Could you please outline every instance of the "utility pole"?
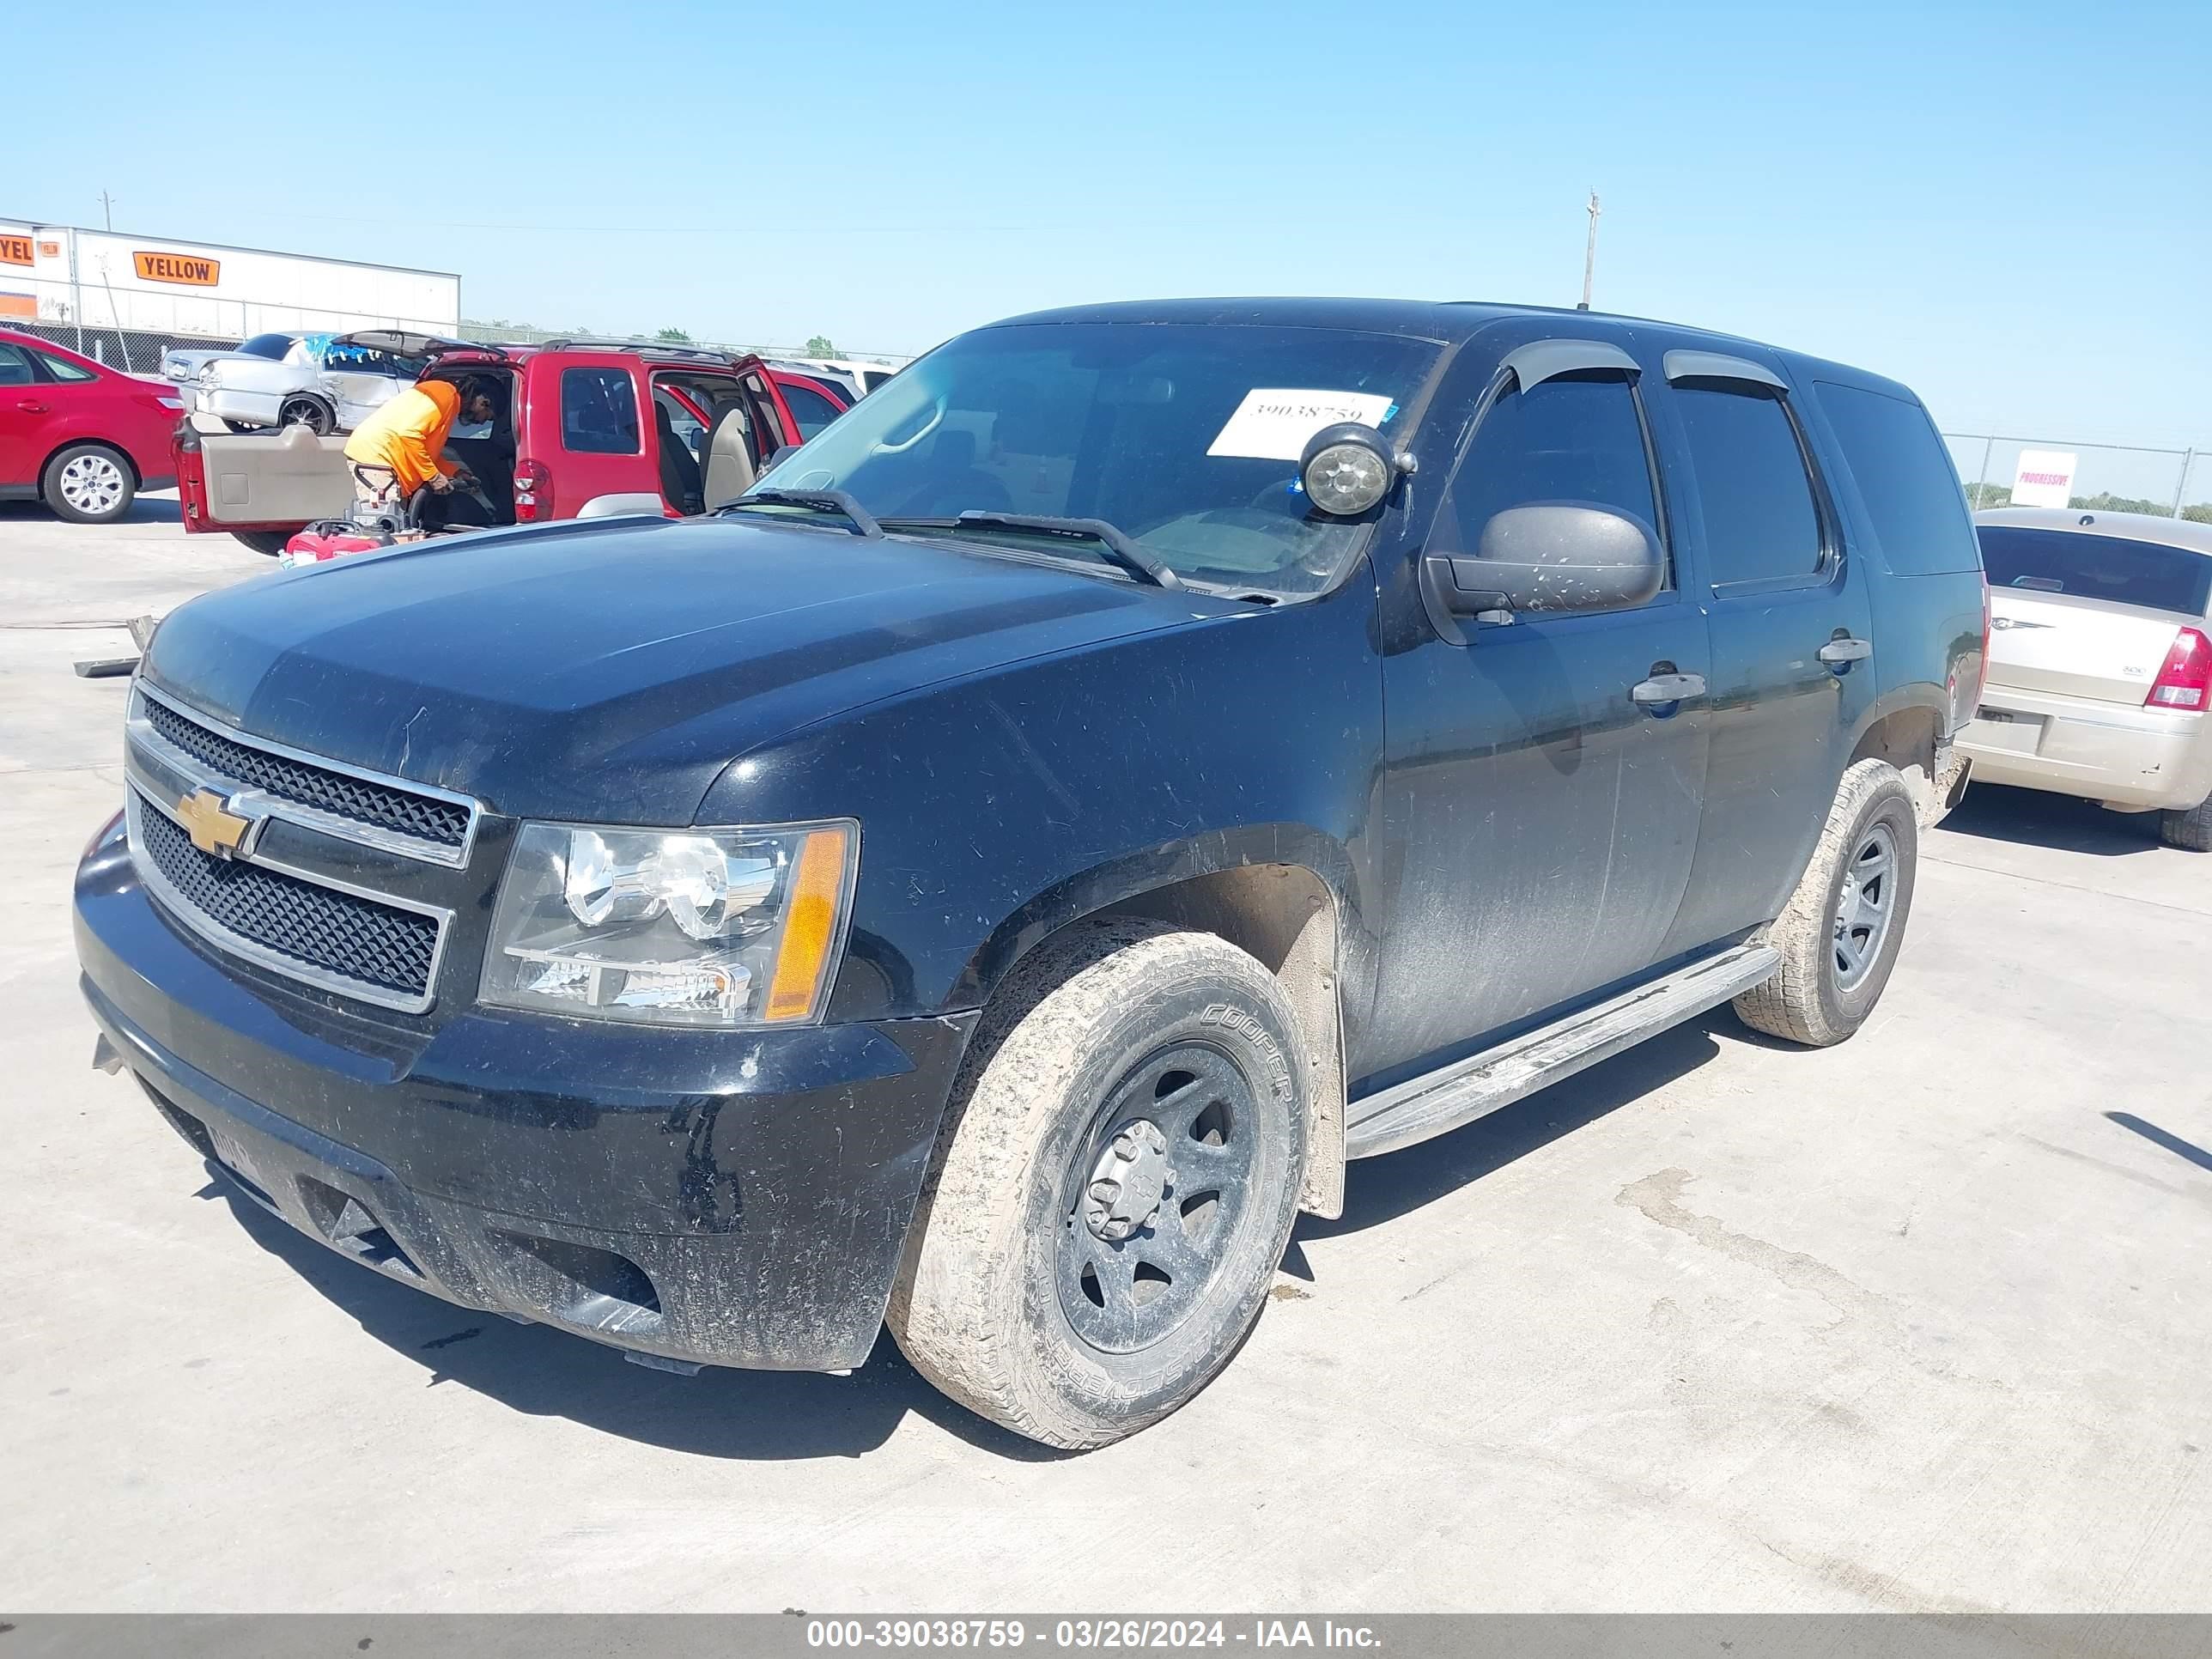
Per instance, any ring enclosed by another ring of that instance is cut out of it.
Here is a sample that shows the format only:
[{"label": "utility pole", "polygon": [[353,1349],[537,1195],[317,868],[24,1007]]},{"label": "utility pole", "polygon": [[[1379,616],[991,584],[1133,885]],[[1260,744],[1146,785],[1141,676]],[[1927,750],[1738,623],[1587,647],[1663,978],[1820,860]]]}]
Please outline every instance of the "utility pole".
[{"label": "utility pole", "polygon": [[108,192],[103,189],[100,198],[102,204],[105,228],[112,234],[112,199]]},{"label": "utility pole", "polygon": [[1591,308],[1595,257],[1601,208],[1597,193],[1592,190],[1587,206],[1589,222],[1583,290],[1578,309],[1587,311]]}]

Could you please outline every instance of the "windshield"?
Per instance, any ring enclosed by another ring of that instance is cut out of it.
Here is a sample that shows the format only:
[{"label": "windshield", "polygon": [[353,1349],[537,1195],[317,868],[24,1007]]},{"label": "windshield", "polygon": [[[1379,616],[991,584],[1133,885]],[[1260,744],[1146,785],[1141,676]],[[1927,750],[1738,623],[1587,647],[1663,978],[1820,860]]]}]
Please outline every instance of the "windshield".
[{"label": "windshield", "polygon": [[[952,519],[966,510],[1106,520],[1183,579],[1290,595],[1319,591],[1360,544],[1368,526],[1311,512],[1296,479],[1305,439],[1335,419],[1358,418],[1407,438],[1398,422],[1437,356],[1435,343],[1392,336],[1292,327],[1152,324],[1036,324],[983,329],[958,337],[896,375],[760,481],[762,489],[847,490],[879,520]],[[1104,557],[1085,544],[999,531],[989,540],[1049,547],[1064,556]]]}]

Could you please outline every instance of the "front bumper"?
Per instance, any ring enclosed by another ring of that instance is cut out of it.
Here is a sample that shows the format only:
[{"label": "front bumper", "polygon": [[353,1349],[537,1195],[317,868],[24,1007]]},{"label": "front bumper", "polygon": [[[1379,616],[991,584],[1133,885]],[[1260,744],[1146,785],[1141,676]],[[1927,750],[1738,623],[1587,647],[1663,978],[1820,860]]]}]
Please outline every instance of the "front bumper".
[{"label": "front bumper", "polygon": [[1956,747],[1971,760],[1975,780],[2064,793],[2133,811],[2191,808],[2212,794],[2212,728],[2200,713],[2146,708],[1993,684],[1984,690],[1980,714],[1960,735]]},{"label": "front bumper", "polygon": [[219,957],[172,923],[140,886],[118,831],[88,852],[76,884],[76,935],[86,1000],[110,1043],[179,1133],[264,1206],[313,1240],[452,1303],[559,1327],[611,1345],[684,1362],[773,1369],[843,1370],[862,1364],[877,1337],[944,1107],[974,1015],[731,1034],[649,1030],[468,1010],[436,1020],[377,1014]]}]

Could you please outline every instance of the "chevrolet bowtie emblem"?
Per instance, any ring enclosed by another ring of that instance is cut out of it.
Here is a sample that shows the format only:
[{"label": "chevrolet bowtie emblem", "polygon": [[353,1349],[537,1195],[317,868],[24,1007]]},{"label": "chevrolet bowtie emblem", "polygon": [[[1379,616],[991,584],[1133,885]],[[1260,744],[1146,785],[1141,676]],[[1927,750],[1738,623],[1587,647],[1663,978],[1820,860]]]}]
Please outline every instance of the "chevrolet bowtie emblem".
[{"label": "chevrolet bowtie emblem", "polygon": [[224,795],[207,788],[197,788],[179,801],[175,817],[186,830],[194,846],[205,854],[225,857],[242,857],[249,853],[258,819],[230,812],[228,801]]}]

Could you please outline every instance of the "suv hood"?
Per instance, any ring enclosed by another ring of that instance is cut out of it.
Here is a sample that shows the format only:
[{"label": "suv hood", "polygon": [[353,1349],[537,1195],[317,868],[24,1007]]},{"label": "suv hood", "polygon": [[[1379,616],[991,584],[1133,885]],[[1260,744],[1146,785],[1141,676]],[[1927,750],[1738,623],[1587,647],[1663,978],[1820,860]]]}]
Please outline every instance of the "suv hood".
[{"label": "suv hood", "polygon": [[582,524],[456,537],[264,577],[203,596],[168,615],[141,670],[166,692],[245,732],[334,759],[477,795],[498,813],[647,824],[686,824],[717,774],[740,754],[795,727],[945,679],[1243,609],[1231,602],[993,557],[942,544],[726,520]]}]

